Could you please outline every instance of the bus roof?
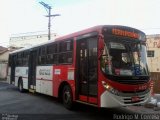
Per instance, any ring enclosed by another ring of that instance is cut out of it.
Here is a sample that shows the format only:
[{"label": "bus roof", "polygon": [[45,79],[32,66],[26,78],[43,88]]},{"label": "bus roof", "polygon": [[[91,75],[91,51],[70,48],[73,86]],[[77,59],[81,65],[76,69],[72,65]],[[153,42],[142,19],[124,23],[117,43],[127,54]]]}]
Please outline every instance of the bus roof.
[{"label": "bus roof", "polygon": [[83,34],[91,32],[96,31],[102,28],[104,26],[102,25],[98,25],[100,26],[95,26],[81,31],[73,33],[63,36],[59,37],[54,40],[50,40],[43,43],[32,46],[19,49],[9,53],[12,54],[23,51],[37,47],[44,45],[46,45],[50,43],[52,43],[56,41],[61,41],[62,40],[71,38],[79,35],[83,35]]},{"label": "bus roof", "polygon": [[12,54],[13,54],[18,52],[27,50],[37,47],[44,45],[46,45],[50,43],[52,43],[56,41],[59,41],[75,37],[81,35],[92,32],[95,32],[100,30],[104,27],[122,27],[132,29],[142,33],[143,35],[144,33],[143,32],[137,29],[131,27],[118,25],[99,25],[97,26],[96,26],[82,30],[77,32],[73,33],[63,36],[59,37],[54,40],[50,40],[46,42],[36,45],[30,47],[26,47],[21,49],[16,50],[12,52],[9,53]]}]

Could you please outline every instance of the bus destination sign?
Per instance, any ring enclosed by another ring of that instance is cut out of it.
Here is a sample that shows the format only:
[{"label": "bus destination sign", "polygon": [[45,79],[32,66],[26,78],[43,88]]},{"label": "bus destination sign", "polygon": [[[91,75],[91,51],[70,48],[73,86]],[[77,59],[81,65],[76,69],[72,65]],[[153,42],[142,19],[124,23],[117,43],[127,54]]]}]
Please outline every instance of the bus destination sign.
[{"label": "bus destination sign", "polygon": [[112,34],[122,36],[129,37],[137,39],[139,38],[139,34],[137,34],[137,33],[124,30],[113,28],[112,30]]}]

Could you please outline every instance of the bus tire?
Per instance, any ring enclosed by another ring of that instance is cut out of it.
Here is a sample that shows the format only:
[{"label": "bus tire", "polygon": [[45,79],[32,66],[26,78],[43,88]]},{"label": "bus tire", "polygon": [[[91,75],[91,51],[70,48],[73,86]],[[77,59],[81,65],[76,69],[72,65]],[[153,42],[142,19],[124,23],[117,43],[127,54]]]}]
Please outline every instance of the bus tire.
[{"label": "bus tire", "polygon": [[62,99],[64,107],[70,110],[73,108],[73,98],[72,91],[69,85],[65,85],[63,88],[62,97]]},{"label": "bus tire", "polygon": [[21,93],[24,92],[23,83],[22,79],[20,78],[18,82],[18,88]]}]

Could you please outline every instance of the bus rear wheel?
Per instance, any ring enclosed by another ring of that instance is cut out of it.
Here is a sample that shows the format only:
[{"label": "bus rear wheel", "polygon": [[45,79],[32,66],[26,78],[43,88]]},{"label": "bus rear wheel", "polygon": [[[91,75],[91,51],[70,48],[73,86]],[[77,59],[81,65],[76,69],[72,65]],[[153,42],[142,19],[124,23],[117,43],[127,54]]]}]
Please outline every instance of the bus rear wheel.
[{"label": "bus rear wheel", "polygon": [[63,104],[66,108],[71,110],[73,107],[73,98],[72,91],[69,85],[65,85],[63,89],[62,97],[63,103]]}]

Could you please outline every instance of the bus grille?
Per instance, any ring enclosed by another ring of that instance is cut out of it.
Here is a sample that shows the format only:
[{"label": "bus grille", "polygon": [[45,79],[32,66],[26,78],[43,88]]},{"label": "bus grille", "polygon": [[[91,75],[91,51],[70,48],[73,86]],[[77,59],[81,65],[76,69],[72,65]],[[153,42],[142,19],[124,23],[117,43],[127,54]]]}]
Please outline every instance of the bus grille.
[{"label": "bus grille", "polygon": [[[136,92],[121,92],[120,96],[122,97],[121,101],[125,104],[129,104],[138,103],[144,101],[148,98],[149,88],[148,90]],[[133,97],[137,97],[139,99],[135,101],[133,101]]]},{"label": "bus grille", "polygon": [[143,84],[148,82],[149,81],[149,77],[147,76],[119,76],[107,75],[108,79],[112,80],[116,82],[118,82],[122,84],[133,84],[134,85],[139,84]]},{"label": "bus grille", "polygon": [[139,84],[143,84],[147,82],[149,80],[118,80],[119,83],[126,84],[136,84],[134,85]]}]

